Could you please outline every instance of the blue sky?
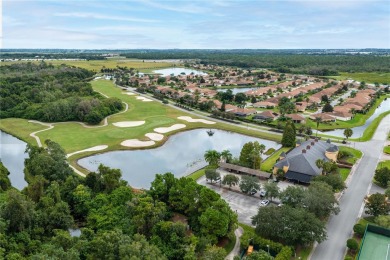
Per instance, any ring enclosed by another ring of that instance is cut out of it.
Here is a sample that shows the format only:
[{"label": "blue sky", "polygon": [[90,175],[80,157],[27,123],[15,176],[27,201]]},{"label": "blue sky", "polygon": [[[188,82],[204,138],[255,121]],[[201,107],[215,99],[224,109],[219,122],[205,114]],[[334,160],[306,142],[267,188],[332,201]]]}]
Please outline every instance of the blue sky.
[{"label": "blue sky", "polygon": [[265,0],[251,1],[237,0],[233,1],[213,0],[173,1],[153,0],[125,1],[62,0],[40,1],[3,0],[2,13],[2,48],[29,48],[130,49],[151,48],[156,49],[179,48],[216,49],[257,48],[261,49],[338,48],[390,48],[390,1],[366,0],[362,1],[348,0],[311,0],[307,1],[289,0]]}]

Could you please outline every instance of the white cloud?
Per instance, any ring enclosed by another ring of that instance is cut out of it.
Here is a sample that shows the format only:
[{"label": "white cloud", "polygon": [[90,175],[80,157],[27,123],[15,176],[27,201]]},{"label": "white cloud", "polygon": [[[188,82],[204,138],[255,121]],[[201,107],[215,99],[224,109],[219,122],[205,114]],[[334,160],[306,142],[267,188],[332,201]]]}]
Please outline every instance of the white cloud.
[{"label": "white cloud", "polygon": [[137,22],[142,22],[149,23],[160,22],[157,20],[147,19],[143,19],[131,17],[126,17],[116,16],[104,15],[95,13],[79,12],[69,12],[67,13],[54,13],[54,16],[65,17],[85,18],[99,19],[104,20],[124,21]]},{"label": "white cloud", "polygon": [[171,5],[161,4],[160,2],[156,2],[148,0],[141,0],[140,3],[159,9],[183,13],[187,13],[196,14],[203,13],[211,11],[207,9],[198,5],[189,4],[183,5],[177,5],[173,6]]}]

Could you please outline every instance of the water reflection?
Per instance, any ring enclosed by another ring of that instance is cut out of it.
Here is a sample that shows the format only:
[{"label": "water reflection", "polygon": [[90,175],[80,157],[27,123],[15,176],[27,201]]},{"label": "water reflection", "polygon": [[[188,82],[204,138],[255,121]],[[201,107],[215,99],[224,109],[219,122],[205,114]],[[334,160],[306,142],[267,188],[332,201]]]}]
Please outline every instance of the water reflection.
[{"label": "water reflection", "polygon": [[16,188],[20,190],[27,186],[27,182],[24,179],[24,171],[23,173],[24,166],[24,162],[25,158],[28,158],[28,154],[24,153],[27,145],[26,143],[18,139],[13,136],[1,131],[0,132],[0,157],[3,164],[9,171],[10,173],[9,177],[12,185]]},{"label": "water reflection", "polygon": [[[251,90],[255,90],[258,88],[251,87],[253,88],[247,87],[245,88],[230,88],[230,89],[234,95],[238,93],[244,93]],[[216,91],[221,92],[225,92],[229,89],[219,89]]]},{"label": "water reflection", "polygon": [[206,163],[203,158],[205,151],[209,149],[213,149],[220,151],[227,149],[230,150],[233,156],[238,156],[243,145],[247,142],[256,140],[265,145],[267,149],[272,148],[278,149],[281,146],[275,142],[214,129],[215,133],[211,138],[207,133],[205,129],[198,129],[177,134],[173,136],[162,146],[154,149],[131,151],[115,151],[88,157],[79,160],[79,164],[91,171],[95,171],[100,163],[113,168],[118,168],[122,170],[123,179],[127,180],[131,186],[141,188],[150,188],[150,183],[154,178],[155,174],[160,173],[171,172],[178,177],[183,176],[206,165]]}]

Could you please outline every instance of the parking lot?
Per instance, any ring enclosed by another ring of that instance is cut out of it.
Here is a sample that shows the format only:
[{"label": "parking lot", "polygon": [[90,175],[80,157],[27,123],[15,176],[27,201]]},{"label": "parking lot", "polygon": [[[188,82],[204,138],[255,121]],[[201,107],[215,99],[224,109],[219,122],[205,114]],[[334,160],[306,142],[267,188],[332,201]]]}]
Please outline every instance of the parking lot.
[{"label": "parking lot", "polygon": [[[232,190],[230,190],[225,186],[220,187],[219,183],[217,184],[211,184],[206,181],[206,177],[202,176],[197,182],[211,189],[220,194],[223,199],[228,202],[232,210],[238,214],[238,221],[247,225],[251,225],[251,218],[257,214],[260,202],[263,199],[259,197],[259,192],[252,196],[246,195],[239,192],[239,186],[232,187]],[[290,186],[295,184],[286,182],[278,182],[279,190],[283,190]],[[274,202],[270,203],[267,207],[271,206],[275,206],[279,203],[279,199],[274,199]],[[231,174],[233,173],[218,170],[221,175],[221,179],[223,179],[223,176],[227,174]],[[261,181],[262,188],[266,181]],[[241,177],[240,174],[236,176]]]}]

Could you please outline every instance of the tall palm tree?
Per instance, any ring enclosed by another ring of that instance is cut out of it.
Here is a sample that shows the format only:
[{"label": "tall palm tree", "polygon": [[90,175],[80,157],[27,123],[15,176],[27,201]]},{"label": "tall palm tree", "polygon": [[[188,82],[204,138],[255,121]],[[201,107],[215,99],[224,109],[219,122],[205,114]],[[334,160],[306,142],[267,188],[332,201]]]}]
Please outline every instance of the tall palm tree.
[{"label": "tall palm tree", "polygon": [[221,155],[215,150],[207,150],[204,155],[204,159],[210,164],[208,165],[218,165],[218,161],[220,160]]},{"label": "tall palm tree", "polygon": [[223,150],[220,154],[221,158],[227,163],[231,161],[232,159],[232,155],[230,151],[228,150]]}]

